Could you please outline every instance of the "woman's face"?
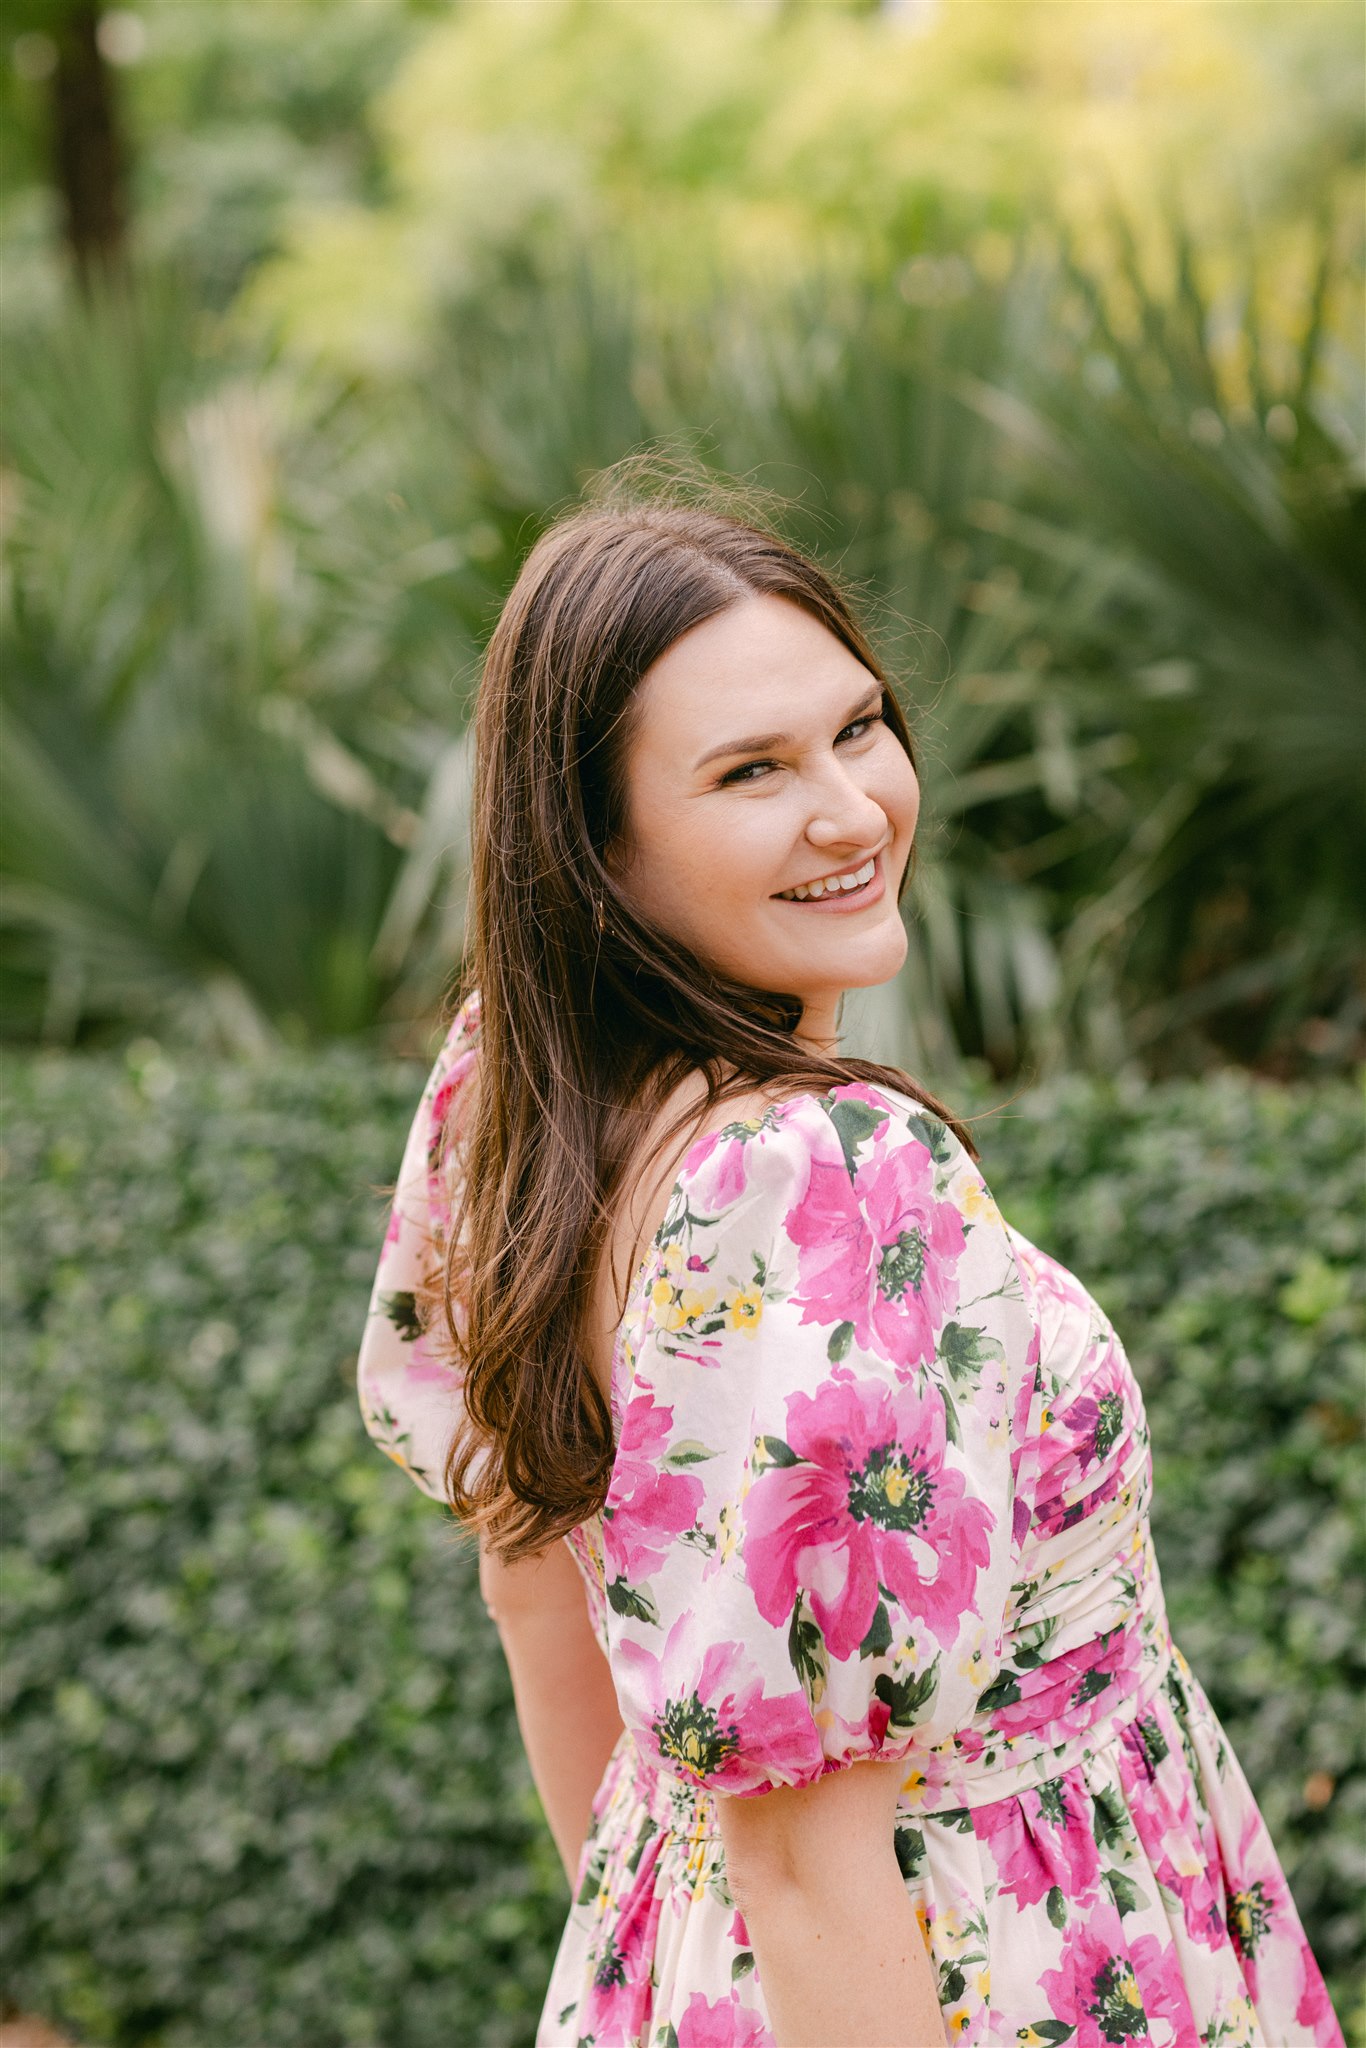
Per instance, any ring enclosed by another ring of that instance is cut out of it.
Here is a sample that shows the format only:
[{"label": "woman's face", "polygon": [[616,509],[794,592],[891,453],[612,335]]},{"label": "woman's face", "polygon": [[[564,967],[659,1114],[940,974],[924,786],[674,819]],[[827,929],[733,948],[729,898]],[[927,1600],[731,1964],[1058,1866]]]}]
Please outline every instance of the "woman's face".
[{"label": "woman's face", "polygon": [[907,940],[896,902],[918,819],[919,789],[913,766],[881,715],[882,685],[839,640],[796,602],[767,594],[747,598],[685,633],[643,676],[626,764],[628,832],[608,858],[623,893],[639,914],[684,943],[717,972],[751,986],[802,998],[801,1035],[833,1044],[840,992],[892,979],[904,962]]}]

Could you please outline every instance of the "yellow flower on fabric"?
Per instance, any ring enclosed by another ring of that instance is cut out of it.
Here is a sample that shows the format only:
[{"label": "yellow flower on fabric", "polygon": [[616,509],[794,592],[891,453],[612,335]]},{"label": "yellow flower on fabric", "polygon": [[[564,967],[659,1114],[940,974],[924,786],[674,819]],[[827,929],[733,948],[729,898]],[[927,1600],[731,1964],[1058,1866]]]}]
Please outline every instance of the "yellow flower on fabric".
[{"label": "yellow flower on fabric", "polygon": [[702,1291],[695,1288],[685,1288],[679,1296],[680,1304],[686,1317],[690,1319],[695,1319],[705,1314],[711,1305],[714,1298],[715,1290]]},{"label": "yellow flower on fabric", "polygon": [[684,1253],[681,1243],[675,1240],[664,1247],[661,1254],[662,1263],[666,1273],[675,1274],[682,1270],[684,1265]]},{"label": "yellow flower on fabric", "polygon": [[678,1301],[674,1301],[670,1307],[663,1312],[663,1327],[670,1332],[676,1331],[684,1325],[687,1319],[684,1309]]},{"label": "yellow flower on fabric", "polygon": [[960,2038],[968,2026],[971,2015],[966,2006],[948,2016],[948,2023],[950,2039]]},{"label": "yellow flower on fabric", "polygon": [[667,1278],[661,1276],[654,1281],[651,1291],[651,1300],[656,1309],[667,1309],[673,1301],[674,1291],[672,1284]]},{"label": "yellow flower on fabric", "polygon": [[951,1959],[963,1951],[967,1938],[957,1911],[950,1911],[941,1915],[935,1924],[934,1943],[935,1949]]},{"label": "yellow flower on fabric", "polygon": [[960,1211],[966,1219],[973,1222],[998,1220],[1000,1213],[994,1199],[982,1181],[978,1179],[968,1183],[963,1190],[959,1202]]},{"label": "yellow flower on fabric", "polygon": [[727,1322],[732,1329],[741,1330],[752,1336],[757,1329],[762,1315],[763,1300],[761,1291],[757,1288],[740,1289],[732,1299],[728,1307]]},{"label": "yellow flower on fabric", "polygon": [[961,1661],[958,1667],[959,1673],[968,1679],[979,1691],[983,1689],[987,1673],[990,1667],[982,1649],[978,1646],[966,1659]]},{"label": "yellow flower on fabric", "polygon": [[922,1799],[928,1784],[928,1778],[925,1772],[916,1767],[910,1770],[901,1785],[900,1790],[903,1795],[917,1803]]}]

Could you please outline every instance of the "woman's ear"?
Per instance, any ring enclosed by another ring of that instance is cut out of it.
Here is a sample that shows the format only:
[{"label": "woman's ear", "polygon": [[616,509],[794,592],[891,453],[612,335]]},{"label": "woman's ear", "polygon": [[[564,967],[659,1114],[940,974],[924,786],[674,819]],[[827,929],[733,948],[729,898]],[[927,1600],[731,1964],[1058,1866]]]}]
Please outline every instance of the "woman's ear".
[{"label": "woman's ear", "polygon": [[630,866],[630,853],[622,834],[617,834],[612,836],[605,845],[601,856],[603,865],[616,883],[620,884],[628,874]]}]

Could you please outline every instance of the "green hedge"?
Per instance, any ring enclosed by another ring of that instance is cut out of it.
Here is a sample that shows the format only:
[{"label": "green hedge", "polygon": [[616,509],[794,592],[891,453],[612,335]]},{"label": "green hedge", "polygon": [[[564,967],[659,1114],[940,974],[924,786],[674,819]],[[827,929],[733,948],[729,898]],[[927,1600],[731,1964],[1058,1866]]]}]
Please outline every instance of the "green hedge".
[{"label": "green hedge", "polygon": [[[100,2044],[165,2048],[493,2048],[529,2040],[566,1901],[520,1752],[502,1656],[452,1527],[367,1442],[354,1400],[354,1357],[384,1214],[377,1186],[394,1173],[422,1073],[333,1051],[249,1066],[173,1061],[144,1042],[126,1057],[9,1059],[5,1142],[4,1757],[3,1996]],[[1078,1085],[1026,1101],[982,1128],[986,1171],[1014,1222],[1073,1264],[1115,1317],[1148,1390],[1159,1481],[1158,1543],[1178,1632],[1219,1707],[1276,1832],[1299,1902],[1341,2002],[1362,1959],[1353,1910],[1366,1790],[1353,1697],[1362,1628],[1350,1605],[1362,1421],[1359,1109],[1343,1085],[1283,1092],[1230,1079],[1123,1094]]]}]

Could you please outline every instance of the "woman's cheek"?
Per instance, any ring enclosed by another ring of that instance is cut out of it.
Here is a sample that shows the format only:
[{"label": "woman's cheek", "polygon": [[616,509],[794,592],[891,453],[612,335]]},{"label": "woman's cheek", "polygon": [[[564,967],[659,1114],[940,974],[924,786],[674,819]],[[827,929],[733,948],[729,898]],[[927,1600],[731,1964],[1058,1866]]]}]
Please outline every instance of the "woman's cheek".
[{"label": "woman's cheek", "polygon": [[917,823],[920,797],[919,783],[912,764],[893,737],[890,744],[896,759],[886,758],[880,763],[876,785],[869,791],[880,804],[896,831],[911,836]]}]

